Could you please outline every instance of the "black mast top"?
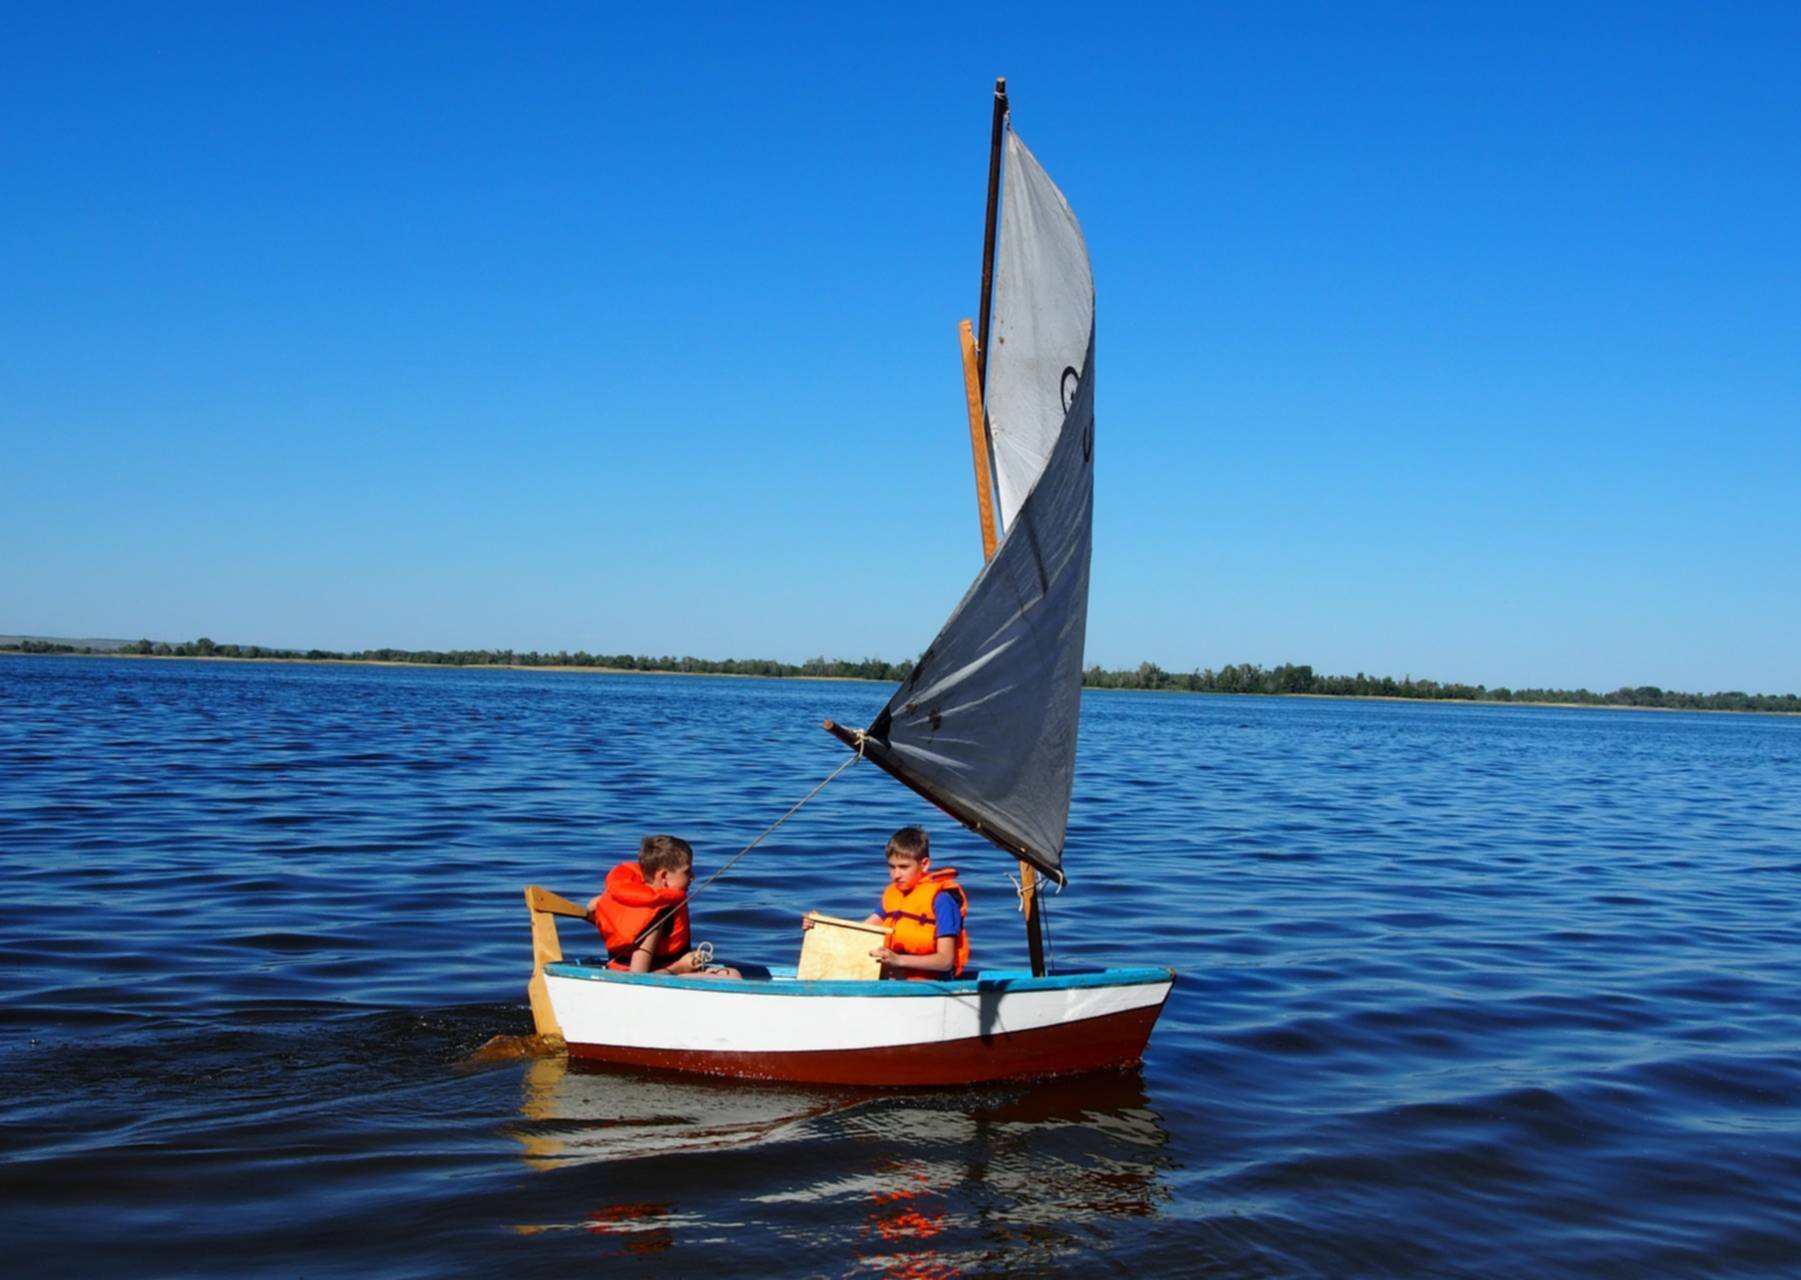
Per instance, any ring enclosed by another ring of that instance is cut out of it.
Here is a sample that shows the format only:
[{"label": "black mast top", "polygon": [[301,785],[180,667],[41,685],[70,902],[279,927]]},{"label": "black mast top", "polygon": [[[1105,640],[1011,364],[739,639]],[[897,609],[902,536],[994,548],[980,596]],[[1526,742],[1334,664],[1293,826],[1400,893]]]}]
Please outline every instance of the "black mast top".
[{"label": "black mast top", "polygon": [[985,403],[994,252],[1001,167],[1001,148],[1009,108],[1005,77],[997,77],[994,102],[984,239],[977,351],[978,376]]}]

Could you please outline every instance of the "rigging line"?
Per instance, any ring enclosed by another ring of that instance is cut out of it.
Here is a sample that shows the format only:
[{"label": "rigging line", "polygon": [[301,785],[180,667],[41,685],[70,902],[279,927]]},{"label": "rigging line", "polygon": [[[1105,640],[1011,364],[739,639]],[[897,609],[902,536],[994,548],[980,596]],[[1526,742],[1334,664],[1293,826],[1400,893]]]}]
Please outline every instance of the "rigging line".
[{"label": "rigging line", "polygon": [[[1048,919],[1048,913],[1043,910],[1043,903],[1038,904],[1038,915],[1048,953],[1048,968],[1054,969],[1054,944],[1052,943]],[[1015,889],[1017,900],[1016,908],[1022,915],[1026,913],[1028,895],[1022,877],[1009,872],[1005,874]],[[1062,881],[1056,881],[1053,896],[1060,895],[1066,883]],[[1042,897],[1036,879],[1030,896],[1035,898]]]},{"label": "rigging line", "polygon": [[[1017,899],[1016,910],[1022,914],[1026,914],[1028,893],[1021,876],[1006,872],[1006,877],[1015,889]],[[1067,884],[1064,880],[1051,881],[1055,886],[1052,896],[1059,896]],[[1030,895],[1034,897],[1041,896],[1040,882],[1035,880]]]},{"label": "rigging line", "polygon": [[[1008,871],[1005,876],[1015,889],[1017,901],[1016,910],[1023,915],[1028,914],[1028,899],[1042,896],[1040,881],[1035,878],[1032,886],[1029,891],[1025,884],[1023,875],[1017,875]],[[1057,894],[1061,893],[1063,886],[1063,881],[1055,881]]]},{"label": "rigging line", "polygon": [[858,747],[857,754],[849,757],[835,769],[810,792],[699,885],[689,891],[680,903],[673,904],[653,920],[632,942],[633,949],[653,932],[668,922],[678,910],[685,906],[722,874],[759,844],[847,769],[859,762],[863,757],[863,733],[857,735]]}]

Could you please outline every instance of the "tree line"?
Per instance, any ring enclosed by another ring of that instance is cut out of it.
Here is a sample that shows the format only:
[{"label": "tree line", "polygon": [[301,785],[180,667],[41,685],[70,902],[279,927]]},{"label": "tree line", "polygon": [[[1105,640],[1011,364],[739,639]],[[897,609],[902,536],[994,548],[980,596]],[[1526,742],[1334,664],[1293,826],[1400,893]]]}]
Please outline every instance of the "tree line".
[{"label": "tree line", "polygon": [[1130,670],[1109,671],[1095,665],[1084,673],[1084,685],[1096,688],[1181,691],[1201,693],[1378,697],[1407,699],[1570,704],[1704,710],[1761,711],[1801,713],[1801,697],[1728,691],[1703,694],[1667,690],[1654,686],[1623,687],[1604,694],[1582,689],[1491,687],[1413,678],[1373,677],[1360,672],[1353,676],[1316,674],[1310,665],[1283,664],[1270,668],[1248,663],[1183,673],[1171,673],[1147,661]]},{"label": "tree line", "polygon": [[[1624,687],[1605,694],[1579,689],[1489,687],[1426,679],[1316,674],[1310,665],[1286,663],[1267,668],[1250,662],[1180,674],[1146,661],[1131,669],[1107,670],[1096,664],[1084,673],[1084,685],[1091,688],[1229,694],[1344,696],[1482,702],[1556,703],[1680,709],[1801,713],[1801,697],[1728,691],[1701,694],[1667,690],[1654,686]],[[442,651],[383,648],[346,653],[314,649],[302,651],[253,645],[219,644],[204,636],[192,642],[154,642],[144,639],[111,649],[53,641],[26,640],[0,645],[0,651],[47,653],[404,663],[464,667],[577,667],[642,672],[773,677],[824,677],[893,682],[907,679],[915,664],[870,658],[859,661],[818,657],[796,664],[769,659],[727,659],[556,651],[549,653],[495,649]]]},{"label": "tree line", "polygon": [[441,666],[572,667],[645,672],[780,677],[825,677],[898,682],[912,673],[912,661],[893,663],[874,658],[855,661],[817,656],[798,664],[768,659],[728,659],[557,651],[543,652],[506,649],[456,650],[403,650],[389,647],[349,652],[284,649],[265,646],[222,643],[203,637],[190,642],[155,642],[145,639],[106,649],[38,639],[0,645],[0,651],[43,653],[398,663]]}]

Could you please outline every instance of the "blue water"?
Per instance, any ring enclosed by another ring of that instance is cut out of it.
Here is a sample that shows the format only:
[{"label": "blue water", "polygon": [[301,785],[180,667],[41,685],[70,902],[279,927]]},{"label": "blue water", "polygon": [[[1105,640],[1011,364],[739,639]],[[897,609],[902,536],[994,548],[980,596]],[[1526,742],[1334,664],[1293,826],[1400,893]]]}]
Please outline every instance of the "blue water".
[{"label": "blue water", "polygon": [[[528,1031],[526,882],[585,898],[646,830],[687,835],[706,875],[844,759],[818,721],[867,722],[887,690],[864,684],[17,657],[0,659],[0,1226],[13,1275],[235,1275],[647,1274],[893,1276],[1084,1273],[1282,1276],[1787,1275],[1801,1263],[1801,721],[1764,717],[1102,693],[1087,696],[1067,861],[1073,884],[1049,909],[1060,963],[1161,962],[1182,973],[1141,1070],[1048,1084],[905,1093],[810,1090],[570,1069],[561,1061],[466,1062],[488,1036]],[[791,964],[802,910],[862,914],[883,885],[882,842],[894,826],[924,820],[937,862],[962,867],[979,963],[1025,963],[1004,860],[869,766],[849,771],[694,903],[697,931],[727,956]]]}]

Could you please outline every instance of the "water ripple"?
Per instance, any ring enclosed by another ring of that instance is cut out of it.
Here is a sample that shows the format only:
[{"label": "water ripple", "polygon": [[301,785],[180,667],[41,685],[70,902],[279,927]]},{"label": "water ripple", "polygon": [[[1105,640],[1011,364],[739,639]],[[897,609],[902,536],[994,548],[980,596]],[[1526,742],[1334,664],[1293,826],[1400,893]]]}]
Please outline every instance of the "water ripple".
[{"label": "water ripple", "polygon": [[[603,1266],[628,1273],[1422,1275],[1787,1274],[1801,1253],[1801,910],[1801,722],[1759,717],[1112,694],[1087,697],[1068,851],[1073,888],[1049,905],[1052,947],[1061,964],[1168,962],[1183,972],[1141,1073],[938,1094],[782,1089],[517,1062],[472,1069],[466,1056],[492,1034],[525,1031],[525,882],[585,898],[646,830],[687,834],[710,872],[842,760],[818,720],[868,721],[887,691],[867,685],[213,663],[0,659],[0,1217],[17,1267],[66,1273],[257,1274],[295,1271],[406,1275]],[[800,911],[866,912],[882,884],[881,843],[894,826],[925,820],[938,858],[963,867],[980,963],[1025,962],[1006,863],[873,770],[854,769],[696,902],[697,929],[727,955],[791,960]],[[594,945],[570,924],[566,948]]]}]

